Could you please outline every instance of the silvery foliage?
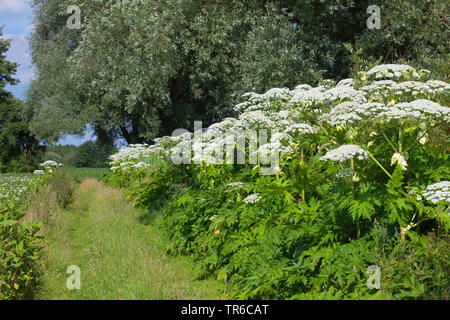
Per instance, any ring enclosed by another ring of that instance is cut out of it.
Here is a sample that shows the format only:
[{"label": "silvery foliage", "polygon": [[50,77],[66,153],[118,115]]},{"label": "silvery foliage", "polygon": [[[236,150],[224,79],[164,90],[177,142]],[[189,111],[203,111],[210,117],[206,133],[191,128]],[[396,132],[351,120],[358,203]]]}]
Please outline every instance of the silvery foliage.
[{"label": "silvery foliage", "polygon": [[424,191],[422,193],[425,198],[435,204],[441,202],[449,204],[450,202],[450,181],[444,181],[430,185],[428,185]]}]

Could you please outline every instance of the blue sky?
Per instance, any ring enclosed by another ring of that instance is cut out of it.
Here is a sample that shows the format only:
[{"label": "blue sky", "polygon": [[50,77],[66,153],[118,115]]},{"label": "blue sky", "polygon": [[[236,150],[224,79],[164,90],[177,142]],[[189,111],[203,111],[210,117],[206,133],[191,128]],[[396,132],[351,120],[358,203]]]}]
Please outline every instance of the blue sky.
[{"label": "blue sky", "polygon": [[[32,30],[32,23],[33,13],[28,0],[0,0],[0,26],[3,26],[3,39],[11,39],[11,44],[10,49],[7,53],[7,59],[20,64],[15,77],[21,81],[17,86],[7,86],[6,89],[11,92],[18,98],[23,100],[25,97],[25,91],[34,75],[28,44],[28,39]],[[58,142],[61,144],[72,144],[79,145],[88,140],[92,139],[93,135],[92,131],[88,131],[84,137],[74,136],[69,136],[65,137]]]},{"label": "blue sky", "polygon": [[19,63],[19,65],[16,76],[21,82],[18,86],[7,86],[7,90],[11,92],[18,98],[23,99],[25,90],[33,76],[33,72],[31,62],[31,57],[28,51],[28,46],[27,39],[32,29],[31,21],[33,13],[31,8],[28,3],[28,0],[0,0],[0,26],[4,25],[2,38],[11,39],[11,45],[10,49],[7,53],[8,60]]}]

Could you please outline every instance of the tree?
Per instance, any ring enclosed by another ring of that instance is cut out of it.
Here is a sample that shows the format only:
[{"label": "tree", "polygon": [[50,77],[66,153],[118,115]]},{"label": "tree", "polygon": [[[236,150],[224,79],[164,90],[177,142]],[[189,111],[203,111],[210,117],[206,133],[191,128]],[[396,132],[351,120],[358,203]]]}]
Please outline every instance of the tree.
[{"label": "tree", "polygon": [[[432,22],[441,23],[439,31],[446,21],[445,10],[435,10],[438,1],[427,10],[428,4],[419,4],[422,9],[410,15],[394,15],[404,3],[410,11],[415,6],[412,1],[400,0],[382,1],[382,20],[393,26],[379,33],[367,29],[367,8],[373,2],[366,0],[291,0],[275,1],[239,0],[186,1],[167,0],[155,1],[121,0],[88,1],[80,0],[34,0],[36,16],[32,44],[33,60],[38,70],[38,77],[30,87],[28,105],[33,114],[31,129],[41,138],[55,140],[63,133],[79,133],[88,123],[94,125],[98,137],[106,132],[110,138],[123,137],[129,143],[150,142],[155,136],[170,135],[174,129],[181,128],[192,130],[193,120],[202,120],[206,125],[233,114],[232,107],[244,92],[251,91],[263,92],[273,87],[293,87],[301,83],[315,84],[321,78],[343,79],[349,76],[354,69],[351,47],[361,50],[364,59],[381,58],[392,60],[402,57],[424,60],[438,46],[442,52],[448,52],[444,37],[433,36],[432,43],[418,29],[421,21],[427,21],[427,34],[432,31]],[[81,6],[82,27],[79,31],[66,28],[66,8],[73,4]],[[420,38],[400,29],[404,23],[416,24],[413,34],[421,34]],[[417,41],[423,42],[426,49],[413,54]],[[422,18],[421,13],[436,13],[434,19]],[[403,44],[396,50],[387,50],[397,41]]]},{"label": "tree", "polygon": [[385,63],[407,62],[409,64],[428,69],[433,72],[433,76],[448,81],[449,73],[450,44],[448,40],[450,36],[449,20],[450,2],[438,0],[421,1],[403,0],[379,0],[378,4],[381,10],[382,24],[382,29],[377,31],[365,29],[363,33],[356,43],[356,47],[361,50],[361,56],[371,62],[379,60]]},{"label": "tree", "polygon": [[[25,171],[37,167],[37,157],[42,150],[36,138],[28,131],[28,125],[23,113],[23,103],[19,100],[13,97],[12,94],[4,89],[7,84],[14,85],[18,82],[13,78],[18,65],[6,60],[6,54],[11,43],[7,40],[0,39],[0,162],[0,172],[11,171]],[[3,31],[0,28],[0,37]]]}]

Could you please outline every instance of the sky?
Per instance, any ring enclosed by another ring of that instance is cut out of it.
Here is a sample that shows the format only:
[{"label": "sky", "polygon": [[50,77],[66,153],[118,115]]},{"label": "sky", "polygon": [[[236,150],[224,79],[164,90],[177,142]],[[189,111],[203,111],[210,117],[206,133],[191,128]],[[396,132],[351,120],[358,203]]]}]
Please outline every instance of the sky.
[{"label": "sky", "polygon": [[[19,64],[15,78],[19,79],[20,83],[15,86],[6,85],[6,90],[10,91],[19,99],[24,100],[26,89],[34,75],[28,44],[28,39],[33,28],[32,24],[33,12],[30,5],[30,0],[0,0],[0,27],[3,26],[3,39],[11,39],[11,44],[10,49],[7,53],[8,60]],[[88,140],[95,139],[92,130],[86,130],[87,132],[83,137],[69,135],[60,140],[57,144],[70,144],[79,145]]]}]

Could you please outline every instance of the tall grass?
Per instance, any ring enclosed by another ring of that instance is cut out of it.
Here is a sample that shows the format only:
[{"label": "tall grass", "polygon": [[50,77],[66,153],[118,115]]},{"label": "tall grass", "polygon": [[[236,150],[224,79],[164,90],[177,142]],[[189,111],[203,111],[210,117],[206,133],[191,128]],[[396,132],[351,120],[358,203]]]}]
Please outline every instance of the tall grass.
[{"label": "tall grass", "polygon": [[[165,253],[165,241],[158,229],[158,219],[145,226],[138,222],[142,212],[131,207],[121,192],[108,187],[93,179],[86,179],[76,192],[72,207],[61,212],[47,236],[48,245],[44,248],[41,268],[42,276],[37,295],[38,299],[218,299],[224,287],[217,281],[196,280],[193,262],[186,258],[170,258]],[[81,289],[71,291],[66,288],[66,281],[69,276],[66,272],[69,265],[78,265],[81,270]]]}]

